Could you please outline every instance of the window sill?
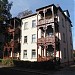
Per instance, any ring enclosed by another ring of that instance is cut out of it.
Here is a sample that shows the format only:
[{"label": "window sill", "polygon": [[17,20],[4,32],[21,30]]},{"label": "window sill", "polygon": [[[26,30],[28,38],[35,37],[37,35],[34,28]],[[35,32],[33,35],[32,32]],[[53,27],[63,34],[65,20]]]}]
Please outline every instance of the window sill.
[{"label": "window sill", "polygon": [[31,59],[36,59],[36,57],[32,57]]},{"label": "window sill", "polygon": [[28,30],[30,28],[26,28],[23,30]]},{"label": "window sill", "polygon": [[29,43],[25,43],[23,44],[27,44]]},{"label": "window sill", "polygon": [[31,42],[33,44],[37,42]]},{"label": "window sill", "polygon": [[32,29],[36,28],[38,27],[32,27]]},{"label": "window sill", "polygon": [[25,59],[29,59],[27,58],[22,58]]}]

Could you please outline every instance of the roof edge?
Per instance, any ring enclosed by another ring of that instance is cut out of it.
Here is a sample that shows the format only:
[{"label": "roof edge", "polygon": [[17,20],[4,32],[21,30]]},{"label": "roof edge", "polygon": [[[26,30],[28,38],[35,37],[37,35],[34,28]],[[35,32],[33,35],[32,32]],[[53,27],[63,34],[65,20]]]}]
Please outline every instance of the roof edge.
[{"label": "roof edge", "polygon": [[27,18],[38,14],[36,13],[32,14],[31,14],[21,18],[22,19]]}]

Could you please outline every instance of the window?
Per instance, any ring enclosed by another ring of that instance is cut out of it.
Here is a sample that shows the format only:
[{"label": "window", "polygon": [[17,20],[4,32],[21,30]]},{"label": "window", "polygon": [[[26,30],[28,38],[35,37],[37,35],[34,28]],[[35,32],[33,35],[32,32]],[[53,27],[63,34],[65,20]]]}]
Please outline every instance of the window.
[{"label": "window", "polygon": [[32,42],[36,42],[36,34],[33,34],[32,37]]},{"label": "window", "polygon": [[66,48],[64,48],[64,59],[66,59]]},{"label": "window", "polygon": [[72,46],[72,40],[70,36],[70,43]]},{"label": "window", "polygon": [[28,29],[28,22],[25,22],[24,25],[24,30],[27,29]]},{"label": "window", "polygon": [[62,17],[62,25],[64,28],[64,21]]},{"label": "window", "polygon": [[34,48],[32,51],[32,58],[35,58],[36,56],[36,50]]},{"label": "window", "polygon": [[27,36],[24,36],[24,43],[27,43]]},{"label": "window", "polygon": [[69,25],[69,30],[71,33],[71,25]]},{"label": "window", "polygon": [[63,32],[63,41],[65,44],[65,34]]},{"label": "window", "polygon": [[27,50],[24,50],[23,53],[23,58],[27,58]]},{"label": "window", "polygon": [[36,20],[32,20],[32,28],[35,28],[36,26]]},{"label": "window", "polygon": [[53,33],[52,33],[47,34],[51,37],[52,35],[53,37]]}]

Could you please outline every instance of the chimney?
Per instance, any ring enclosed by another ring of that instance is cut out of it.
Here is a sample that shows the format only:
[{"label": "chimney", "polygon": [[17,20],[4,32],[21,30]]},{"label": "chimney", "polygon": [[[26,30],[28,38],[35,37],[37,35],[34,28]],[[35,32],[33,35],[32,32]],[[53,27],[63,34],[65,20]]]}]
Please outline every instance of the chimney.
[{"label": "chimney", "polygon": [[56,6],[56,7],[60,7],[58,3]]}]

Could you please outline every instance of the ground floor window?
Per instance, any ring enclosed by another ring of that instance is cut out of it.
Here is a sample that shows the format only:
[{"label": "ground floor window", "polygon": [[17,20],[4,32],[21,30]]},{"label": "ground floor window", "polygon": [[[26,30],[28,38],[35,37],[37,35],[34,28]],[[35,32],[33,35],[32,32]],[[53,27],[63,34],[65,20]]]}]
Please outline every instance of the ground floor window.
[{"label": "ground floor window", "polygon": [[64,48],[64,59],[66,59],[66,48]]},{"label": "ground floor window", "polygon": [[32,58],[35,58],[36,56],[36,50],[34,49],[32,49]]},{"label": "ground floor window", "polygon": [[23,53],[23,58],[27,58],[27,50],[24,50]]}]

